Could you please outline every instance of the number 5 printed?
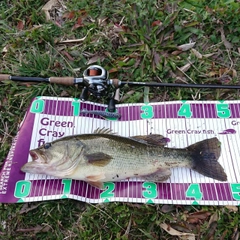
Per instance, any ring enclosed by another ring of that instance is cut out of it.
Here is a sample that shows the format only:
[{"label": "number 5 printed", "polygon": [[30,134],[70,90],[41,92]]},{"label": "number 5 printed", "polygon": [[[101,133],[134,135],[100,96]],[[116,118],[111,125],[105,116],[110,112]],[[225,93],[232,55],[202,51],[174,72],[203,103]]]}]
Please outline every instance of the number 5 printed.
[{"label": "number 5 printed", "polygon": [[231,117],[231,112],[229,108],[229,104],[219,103],[221,104],[216,104],[217,116],[220,118],[227,118]]},{"label": "number 5 printed", "polygon": [[240,201],[240,184],[238,183],[233,183],[229,186],[231,186],[232,195],[234,199]]}]

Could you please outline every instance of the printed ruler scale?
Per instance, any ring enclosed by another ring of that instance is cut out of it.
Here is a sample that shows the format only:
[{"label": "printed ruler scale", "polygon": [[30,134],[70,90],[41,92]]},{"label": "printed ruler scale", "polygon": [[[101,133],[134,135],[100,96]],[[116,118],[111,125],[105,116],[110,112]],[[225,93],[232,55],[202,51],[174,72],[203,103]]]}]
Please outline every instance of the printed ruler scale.
[{"label": "printed ruler scale", "polygon": [[[240,205],[240,150],[238,146],[240,139],[240,101],[180,101],[157,103],[121,104],[117,105],[117,110],[121,115],[121,119],[105,119],[95,115],[83,115],[80,110],[96,110],[105,111],[108,106],[89,102],[82,102],[78,99],[47,97],[38,97],[33,100],[5,161],[0,174],[0,202],[26,202],[69,198],[86,202],[97,203],[114,201],[148,203],[219,205]],[[221,182],[203,176],[191,170],[183,168],[172,169],[172,175],[170,179],[162,183],[147,182],[140,179],[132,179],[119,182],[108,182],[104,184],[105,190],[100,190],[82,181],[67,179],[55,179],[49,176],[24,173],[19,170],[27,161],[31,161],[29,154],[29,149],[33,149],[43,144],[68,135],[91,133],[98,128],[108,128],[122,136],[127,136],[154,134],[160,134],[169,139],[167,147],[183,148],[205,139],[217,137],[221,143],[222,152],[219,161],[228,176],[228,182]]]}]

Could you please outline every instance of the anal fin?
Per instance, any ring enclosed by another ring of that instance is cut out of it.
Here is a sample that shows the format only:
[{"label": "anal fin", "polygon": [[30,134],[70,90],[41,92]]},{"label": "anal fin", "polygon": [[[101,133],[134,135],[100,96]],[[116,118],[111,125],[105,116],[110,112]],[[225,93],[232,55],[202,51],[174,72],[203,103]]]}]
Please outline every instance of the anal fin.
[{"label": "anal fin", "polygon": [[160,169],[155,172],[144,176],[140,176],[144,179],[148,181],[157,182],[161,182],[165,181],[170,178],[171,174],[171,170],[169,169]]},{"label": "anal fin", "polygon": [[102,189],[104,188],[103,181],[105,178],[105,176],[102,172],[101,174],[95,175],[90,175],[86,177],[85,181],[91,185],[97,188]]},{"label": "anal fin", "polygon": [[96,182],[88,181],[87,183],[94,187],[95,187],[102,190],[104,189],[104,185],[103,182]]}]

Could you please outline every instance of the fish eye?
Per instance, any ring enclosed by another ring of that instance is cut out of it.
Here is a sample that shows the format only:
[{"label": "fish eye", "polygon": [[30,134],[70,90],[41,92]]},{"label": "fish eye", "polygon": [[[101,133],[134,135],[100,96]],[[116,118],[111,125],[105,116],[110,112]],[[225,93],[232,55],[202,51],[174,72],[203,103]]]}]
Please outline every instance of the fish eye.
[{"label": "fish eye", "polygon": [[47,149],[51,147],[51,143],[45,143],[44,145],[44,149]]}]

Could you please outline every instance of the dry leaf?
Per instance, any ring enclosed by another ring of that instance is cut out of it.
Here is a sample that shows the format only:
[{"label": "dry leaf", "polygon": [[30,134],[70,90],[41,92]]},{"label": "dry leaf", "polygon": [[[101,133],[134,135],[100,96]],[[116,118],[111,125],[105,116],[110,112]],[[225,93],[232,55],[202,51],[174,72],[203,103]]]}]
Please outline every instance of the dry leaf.
[{"label": "dry leaf", "polygon": [[201,212],[196,212],[192,214],[187,217],[187,221],[190,223],[197,223],[201,220],[204,220],[211,215],[211,213],[207,211],[199,211]]},{"label": "dry leaf", "polygon": [[74,59],[67,51],[63,51],[62,54],[68,58],[68,60],[73,61],[74,61]]},{"label": "dry leaf", "polygon": [[180,68],[178,68],[181,72],[186,73],[184,72],[188,71],[192,64],[190,63],[188,63],[186,64]]},{"label": "dry leaf", "polygon": [[102,62],[105,58],[105,56],[96,55],[94,56],[88,60],[87,65],[89,65],[98,61]]},{"label": "dry leaf", "polygon": [[240,233],[238,227],[235,227],[234,232],[231,238],[233,240],[239,240],[240,239],[239,236],[240,238]]},{"label": "dry leaf", "polygon": [[114,24],[113,29],[113,31],[114,33],[127,32],[128,28],[126,26],[117,24]]},{"label": "dry leaf", "polygon": [[33,210],[39,207],[41,204],[33,205],[32,207],[29,203],[25,203],[22,207],[20,211],[18,212],[19,214],[28,213],[28,212]]},{"label": "dry leaf", "polygon": [[7,53],[8,51],[8,45],[4,46],[4,47],[1,52],[3,53]]},{"label": "dry leaf", "polygon": [[84,41],[89,33],[93,28],[92,28],[90,29],[89,29],[85,37],[79,39],[75,39],[65,40],[58,42],[59,44],[68,43],[76,43]]},{"label": "dry leaf", "polygon": [[238,207],[237,206],[233,206],[227,205],[229,206],[225,206],[230,212],[234,212],[234,213],[238,212]]},{"label": "dry leaf", "polygon": [[207,73],[207,76],[212,77],[217,76],[218,75],[218,71],[209,71],[211,72]]},{"label": "dry leaf", "polygon": [[217,226],[217,222],[215,221],[211,223],[208,229],[207,236],[206,234],[205,239],[215,239],[212,237],[214,237],[216,230]]},{"label": "dry leaf", "polygon": [[170,235],[175,236],[177,236],[181,238],[179,239],[194,240],[195,240],[195,235],[190,233],[186,233],[180,232],[174,229],[169,225],[165,224],[167,223],[163,223],[159,225],[161,226],[160,227],[170,234]]},{"label": "dry leaf", "polygon": [[58,3],[58,1],[56,0],[51,0],[49,1],[43,6],[42,11],[44,11],[46,16],[46,20],[49,21],[51,19],[50,16],[49,12],[52,8],[52,7]]},{"label": "dry leaf", "polygon": [[32,232],[36,233],[41,232],[48,232],[50,229],[50,227],[46,225],[47,226],[42,226],[38,225],[36,226],[31,228],[21,229],[22,228],[16,229],[16,232]]},{"label": "dry leaf", "polygon": [[99,17],[97,21],[99,26],[106,26],[107,25],[107,21],[108,17],[100,17],[100,19]]},{"label": "dry leaf", "polygon": [[223,28],[222,26],[220,29],[221,37],[222,42],[223,40],[224,46],[228,49],[229,49],[233,48],[232,44],[226,39]]},{"label": "dry leaf", "polygon": [[170,54],[174,55],[178,55],[183,52],[180,50],[176,50],[174,51]]},{"label": "dry leaf", "polygon": [[191,49],[191,51],[198,59],[202,59],[203,55],[195,49],[193,49],[195,48]]},{"label": "dry leaf", "polygon": [[193,48],[196,43],[197,42],[191,42],[193,43],[189,43],[178,46],[177,48],[182,51],[186,51],[192,48]]},{"label": "dry leaf", "polygon": [[219,215],[217,211],[210,217],[210,219],[208,225],[209,228],[210,226],[213,222],[217,222],[219,219]]},{"label": "dry leaf", "polygon": [[131,90],[124,95],[122,97],[120,100],[121,102],[126,100],[127,99],[136,92],[133,90]]},{"label": "dry leaf", "polygon": [[77,20],[76,24],[73,26],[72,30],[76,30],[78,28],[84,26],[82,22],[82,17],[79,17]]},{"label": "dry leaf", "polygon": [[191,233],[192,231],[192,226],[186,222],[185,221],[181,221],[181,224],[180,222],[172,223],[171,222],[171,227],[178,231],[186,233]]},{"label": "dry leaf", "polygon": [[115,100],[118,102],[120,101],[120,90],[118,87],[115,92],[114,99]]},{"label": "dry leaf", "polygon": [[175,210],[175,206],[170,204],[168,205],[166,205],[166,204],[162,206],[161,211],[161,212],[166,213],[171,212]]},{"label": "dry leaf", "polygon": [[219,76],[222,76],[227,74],[233,77],[237,77],[237,71],[234,69],[224,68],[220,68],[219,71]]},{"label": "dry leaf", "polygon": [[86,36],[80,39],[74,39],[66,40],[58,42],[59,44],[64,43],[76,43],[84,41],[86,38]]},{"label": "dry leaf", "polygon": [[206,58],[213,56],[213,55],[217,53],[210,53],[208,54],[201,55]]},{"label": "dry leaf", "polygon": [[62,97],[69,97],[70,96],[68,92],[64,90],[60,93],[61,98]]},{"label": "dry leaf", "polygon": [[70,20],[74,18],[75,16],[76,11],[75,13],[75,11],[71,11],[71,12],[64,13],[63,16],[64,19],[70,19]]},{"label": "dry leaf", "polygon": [[113,68],[108,71],[110,73],[118,72],[118,68]]},{"label": "dry leaf", "polygon": [[153,28],[155,26],[161,26],[162,24],[163,23],[159,20],[157,20],[153,22],[152,24]]},{"label": "dry leaf", "polygon": [[19,30],[23,30],[24,26],[24,22],[20,20],[19,22],[18,20],[17,29]]}]

